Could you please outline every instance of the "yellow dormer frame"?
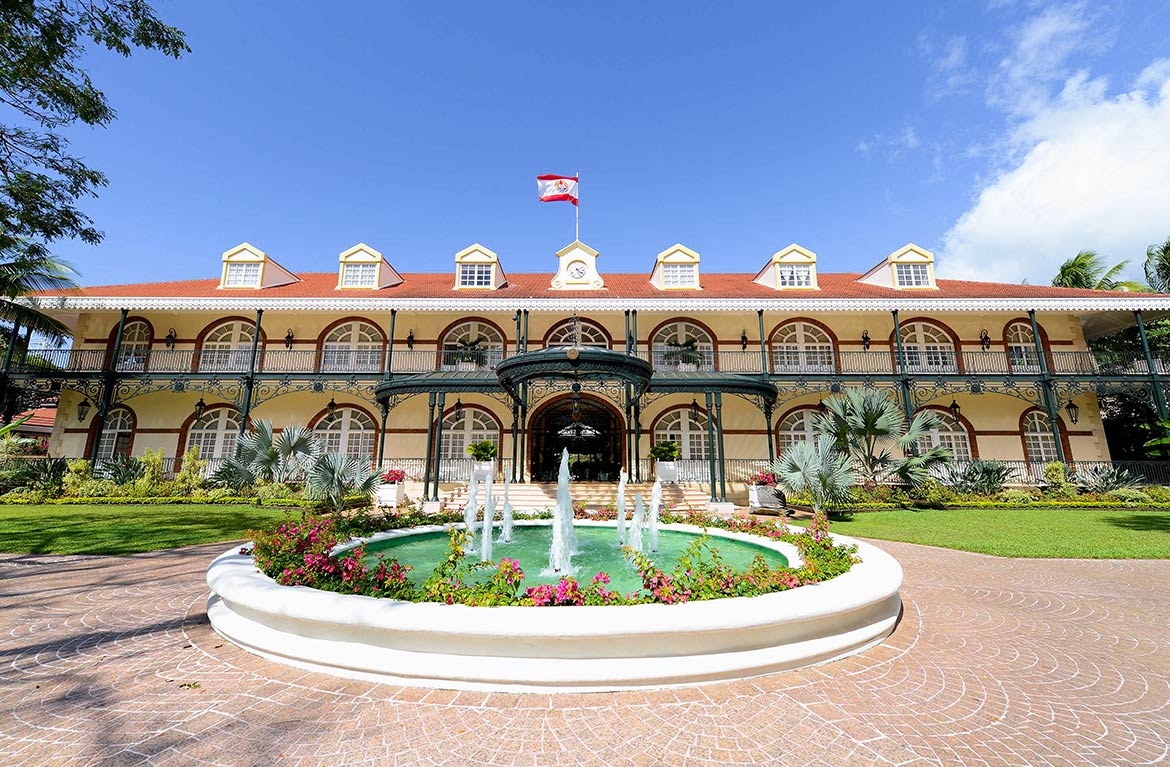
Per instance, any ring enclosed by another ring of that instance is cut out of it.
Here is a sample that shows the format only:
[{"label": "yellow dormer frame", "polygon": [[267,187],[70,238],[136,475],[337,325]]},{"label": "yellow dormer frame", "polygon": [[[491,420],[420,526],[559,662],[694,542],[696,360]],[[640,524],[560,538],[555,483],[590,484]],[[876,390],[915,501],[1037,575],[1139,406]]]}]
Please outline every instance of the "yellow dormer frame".
[{"label": "yellow dormer frame", "polygon": [[[399,284],[404,281],[400,274],[391,266],[382,253],[364,243],[359,243],[340,253],[339,258],[338,280],[337,289],[342,290],[375,290]],[[347,267],[351,265],[368,265],[375,264],[375,277],[372,285],[354,286],[347,286],[343,284]]]},{"label": "yellow dormer frame", "polygon": [[[676,244],[659,253],[656,257],[655,264],[650,279],[651,284],[659,290],[701,290],[700,254],[680,243]],[[680,286],[666,287],[663,268],[668,265],[693,265],[694,284],[689,286]]]},{"label": "yellow dormer frame", "polygon": [[[773,254],[769,261],[753,280],[755,283],[778,290],[819,290],[815,253],[794,243]],[[780,277],[781,265],[809,266],[810,286],[781,286]]]},{"label": "yellow dormer frame", "polygon": [[[249,243],[245,242],[222,253],[222,263],[220,289],[239,290],[259,289],[289,284],[299,280],[296,276],[281,266],[262,251]],[[257,264],[257,277],[253,284],[228,286],[228,274],[232,266],[239,264]]]},{"label": "yellow dormer frame", "polygon": [[[934,254],[930,251],[910,243],[889,255],[887,259],[891,273],[891,283],[896,290],[933,290],[937,289],[934,271]],[[905,285],[901,284],[898,273],[898,265],[923,265],[925,269],[927,285]]]},{"label": "yellow dormer frame", "polygon": [[[455,258],[456,263],[454,289],[459,290],[494,290],[503,287],[508,283],[497,253],[476,242],[456,253]],[[491,265],[486,285],[461,285],[464,266],[480,267],[484,265]]]}]

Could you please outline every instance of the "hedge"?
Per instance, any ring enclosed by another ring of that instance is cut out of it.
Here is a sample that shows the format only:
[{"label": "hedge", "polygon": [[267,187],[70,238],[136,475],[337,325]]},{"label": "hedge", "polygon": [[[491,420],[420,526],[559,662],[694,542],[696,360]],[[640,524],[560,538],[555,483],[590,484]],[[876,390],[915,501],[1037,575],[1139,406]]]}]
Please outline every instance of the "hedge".
[{"label": "hedge", "polygon": [[[231,496],[204,498],[185,496],[143,497],[128,497],[103,496],[99,497],[64,497],[37,501],[25,499],[7,499],[0,501],[0,505],[185,505],[245,505],[293,509],[318,510],[323,508],[323,501],[298,498],[271,498],[259,499],[255,497]],[[343,507],[347,509],[369,505],[370,501],[369,497],[362,495],[346,497]]]}]

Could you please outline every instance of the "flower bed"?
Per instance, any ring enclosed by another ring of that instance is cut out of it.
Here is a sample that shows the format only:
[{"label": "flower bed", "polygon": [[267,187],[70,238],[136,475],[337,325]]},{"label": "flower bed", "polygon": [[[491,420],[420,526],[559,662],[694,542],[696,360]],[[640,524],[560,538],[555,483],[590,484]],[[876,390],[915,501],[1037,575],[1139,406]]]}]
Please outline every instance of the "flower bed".
[{"label": "flower bed", "polygon": [[[706,535],[695,540],[673,571],[663,572],[651,559],[628,549],[626,553],[641,577],[642,589],[625,595],[608,589],[609,576],[601,571],[583,583],[571,577],[520,591],[524,574],[517,561],[505,558],[495,563],[470,561],[464,555],[467,531],[452,528],[447,556],[419,588],[407,580],[408,568],[382,555],[371,568],[363,544],[336,551],[352,535],[367,535],[374,531],[453,523],[461,518],[455,514],[422,517],[412,514],[344,521],[308,515],[296,520],[289,517],[273,530],[252,532],[253,545],[240,553],[251,553],[258,568],[281,585],[310,587],[328,591],[413,601],[478,606],[555,606],[669,604],[722,598],[760,596],[830,579],[847,572],[856,560],[854,547],[833,544],[822,519],[806,531],[793,531],[783,524],[746,517],[723,518],[697,513],[665,513],[662,518],[663,525],[678,523],[725,530],[793,544],[801,554],[801,567],[770,567],[761,556],[743,571],[725,565]],[[470,574],[483,569],[495,570],[485,582],[471,583]],[[517,519],[539,518],[543,515],[517,515]]]}]

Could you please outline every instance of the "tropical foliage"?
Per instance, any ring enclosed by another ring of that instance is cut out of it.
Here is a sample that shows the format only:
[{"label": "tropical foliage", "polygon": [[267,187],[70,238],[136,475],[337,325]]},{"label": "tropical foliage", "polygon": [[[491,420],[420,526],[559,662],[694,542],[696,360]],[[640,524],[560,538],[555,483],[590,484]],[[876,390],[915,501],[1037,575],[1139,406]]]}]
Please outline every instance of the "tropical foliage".
[{"label": "tropical foliage", "polygon": [[323,447],[319,439],[305,427],[297,425],[289,425],[277,435],[269,421],[256,420],[251,429],[237,436],[236,453],[224,461],[213,477],[214,481],[236,489],[243,489],[254,485],[259,481],[284,483],[304,480],[311,468],[323,455]]},{"label": "tropical foliage", "polygon": [[344,508],[345,500],[350,495],[371,495],[381,483],[381,477],[373,471],[368,460],[336,453],[328,453],[318,458],[308,472],[307,485],[310,498],[324,499],[331,510],[340,511]]},{"label": "tropical foliage", "polygon": [[1052,281],[1053,285],[1058,287],[1103,290],[1120,290],[1145,291],[1147,287],[1138,282],[1120,279],[1121,274],[1129,263],[1128,259],[1107,267],[1099,254],[1091,250],[1082,250],[1075,256],[1071,257],[1062,263]]}]

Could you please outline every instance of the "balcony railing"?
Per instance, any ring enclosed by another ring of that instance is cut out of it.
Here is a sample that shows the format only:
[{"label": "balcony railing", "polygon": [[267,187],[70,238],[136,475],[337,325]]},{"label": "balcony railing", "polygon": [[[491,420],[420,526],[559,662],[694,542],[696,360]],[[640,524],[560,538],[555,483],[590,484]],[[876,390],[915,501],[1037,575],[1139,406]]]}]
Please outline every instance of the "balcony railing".
[{"label": "balcony railing", "polygon": [[[117,372],[131,374],[246,373],[251,356],[250,346],[219,349],[123,349],[115,363],[112,351],[105,349],[33,349],[12,359],[10,372],[45,375],[105,372],[112,364]],[[896,353],[888,349],[865,351],[771,349],[767,357],[768,373],[773,376],[900,375]],[[948,349],[907,348],[905,374],[913,376],[956,375],[1040,375],[1040,365],[1035,356],[1012,351],[955,351]],[[384,349],[269,350],[258,350],[254,372],[265,374],[357,374],[372,378],[383,373],[387,355]],[[636,356],[648,360],[659,374],[714,371],[758,375],[762,368],[759,350],[686,350],[641,348]],[[395,349],[390,358],[393,373],[415,373],[433,371],[493,372],[506,355],[503,349]],[[1150,368],[1142,353],[1096,353],[1088,351],[1058,351],[1045,354],[1045,364],[1051,374],[1059,376],[1150,376]],[[1154,373],[1170,375],[1170,360],[1154,359]]]}]

